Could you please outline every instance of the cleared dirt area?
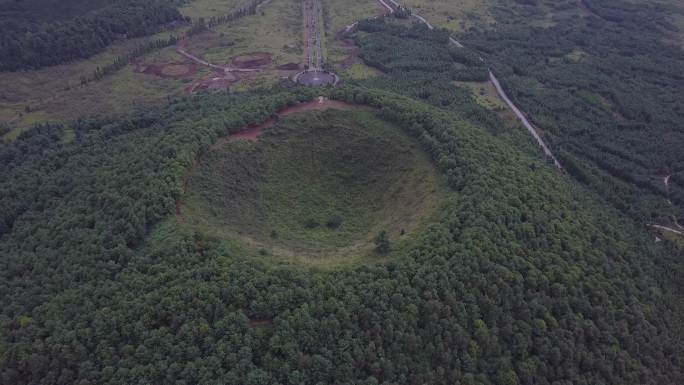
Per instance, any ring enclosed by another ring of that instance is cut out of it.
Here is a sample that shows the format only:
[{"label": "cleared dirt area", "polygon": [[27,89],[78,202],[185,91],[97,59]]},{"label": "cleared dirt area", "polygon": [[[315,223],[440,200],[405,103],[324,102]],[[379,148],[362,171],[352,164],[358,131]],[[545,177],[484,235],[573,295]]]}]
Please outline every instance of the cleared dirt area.
[{"label": "cleared dirt area", "polygon": [[[338,110],[344,111],[354,109],[369,109],[369,107],[361,106],[324,98],[319,98],[313,101],[303,103],[289,107],[279,112],[276,118],[272,118],[266,121],[256,125],[251,125],[241,131],[230,135],[227,140],[249,140],[256,141],[264,129],[268,128],[276,124],[280,118],[296,113],[311,111]],[[215,146],[219,146],[227,141],[224,139],[217,142]]]},{"label": "cleared dirt area", "polygon": [[342,47],[347,51],[347,57],[337,63],[342,69],[346,69],[352,66],[357,60],[360,53],[360,49],[348,35],[350,29],[346,28],[336,33],[336,39],[342,43]]},{"label": "cleared dirt area", "polygon": [[[257,52],[237,56],[232,59],[230,66],[221,66],[210,64],[205,64],[214,69],[214,73],[196,81],[184,88],[186,93],[192,93],[209,90],[227,90],[233,85],[241,79],[247,77],[257,71],[261,71],[263,67],[272,63],[272,55],[264,52]],[[298,68],[298,64],[292,63]]]},{"label": "cleared dirt area", "polygon": [[157,76],[163,78],[167,78],[176,79],[191,76],[197,72],[197,65],[193,63],[190,64],[186,63],[151,64],[140,63],[134,63],[134,72]]},{"label": "cleared dirt area", "polygon": [[232,85],[236,83],[239,79],[239,75],[228,72],[224,73],[221,71],[217,71],[210,75],[192,83],[185,88],[185,93],[193,93],[208,90],[227,90]]},{"label": "cleared dirt area", "polygon": [[299,63],[286,63],[276,67],[276,69],[281,70],[288,71],[299,70],[301,67]]},{"label": "cleared dirt area", "polygon": [[256,53],[251,53],[243,55],[238,56],[232,59],[231,63],[233,67],[242,69],[251,68],[255,68],[265,66],[272,62],[272,55],[269,53],[260,52]]}]

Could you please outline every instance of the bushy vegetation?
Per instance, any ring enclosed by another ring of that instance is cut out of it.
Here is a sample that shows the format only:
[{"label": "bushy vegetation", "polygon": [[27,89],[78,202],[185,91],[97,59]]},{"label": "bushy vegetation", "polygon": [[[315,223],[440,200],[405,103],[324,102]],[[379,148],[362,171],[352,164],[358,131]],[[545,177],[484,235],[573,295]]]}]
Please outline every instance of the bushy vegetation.
[{"label": "bushy vegetation", "polygon": [[373,252],[372,238],[382,229],[403,245],[416,233],[423,231],[426,224],[440,207],[444,194],[436,171],[417,143],[406,136],[401,130],[374,117],[373,112],[357,109],[349,111],[333,111],[297,113],[281,120],[273,127],[267,128],[257,143],[237,139],[218,145],[206,153],[187,178],[188,198],[183,200],[179,221],[219,238],[235,239],[246,238],[269,251],[276,261],[294,255],[305,257],[316,267],[341,265],[339,260],[345,258],[356,263]]},{"label": "bushy vegetation", "polygon": [[[0,367],[3,384],[114,384],[506,384],[675,384],[684,382],[684,356],[681,251],[667,242],[655,243],[651,234],[567,176],[458,113],[457,106],[473,102],[464,93],[462,98],[417,97],[412,89],[394,90],[392,82],[408,82],[390,72],[385,78],[323,91],[331,97],[376,108],[378,118],[400,127],[419,141],[444,176],[452,194],[443,216],[406,254],[389,263],[327,273],[273,268],[248,258],[201,233],[167,222],[182,191],[182,177],[198,154],[206,152],[217,137],[266,119],[285,105],[315,97],[311,90],[275,89],[247,94],[212,94],[172,103],[166,109],[136,115],[118,122],[80,122],[69,141],[62,127],[42,126],[29,131],[10,144],[0,144],[0,212],[4,225],[0,243]],[[429,92],[430,81],[418,91]],[[433,95],[447,95],[437,87]]]},{"label": "bushy vegetation", "polygon": [[678,186],[669,188],[662,182],[665,175],[679,175],[684,169],[684,158],[680,150],[684,144],[684,134],[680,128],[684,125],[684,79],[682,68],[684,53],[681,48],[667,42],[677,29],[665,17],[683,13],[681,8],[659,4],[638,4],[621,0],[585,0],[578,5],[575,1],[554,2],[552,11],[555,16],[548,27],[534,27],[530,22],[540,11],[540,7],[520,7],[517,13],[498,14],[496,30],[474,30],[463,37],[468,46],[482,52],[494,69],[510,96],[544,131],[545,138],[570,173],[622,210],[645,222],[672,223],[670,217],[683,218],[684,191]]},{"label": "bushy vegetation", "polygon": [[493,132],[500,130],[504,123],[499,120],[496,114],[476,103],[469,89],[456,87],[454,81],[479,81],[488,79],[487,69],[474,51],[448,46],[448,36],[445,31],[437,30],[432,31],[422,24],[414,24],[409,28],[384,20],[370,20],[359,23],[359,30],[365,34],[356,35],[356,42],[361,46],[361,56],[367,63],[384,71],[387,76],[376,77],[359,83],[369,87],[380,88],[405,95],[448,110],[477,125],[488,128]]}]

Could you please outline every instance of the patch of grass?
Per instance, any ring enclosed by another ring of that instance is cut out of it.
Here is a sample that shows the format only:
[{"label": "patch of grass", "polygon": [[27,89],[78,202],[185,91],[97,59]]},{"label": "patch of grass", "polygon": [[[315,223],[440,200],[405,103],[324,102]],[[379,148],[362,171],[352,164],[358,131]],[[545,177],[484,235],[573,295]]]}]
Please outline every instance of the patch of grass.
[{"label": "patch of grass", "polygon": [[[324,0],[321,2],[323,9],[323,26],[324,44],[326,47],[326,60],[330,63],[338,62],[348,57],[349,51],[341,41],[337,40],[337,34],[347,26],[360,20],[366,19],[382,12],[382,8],[377,0],[360,0],[338,1]],[[351,68],[345,70],[340,73],[341,76],[346,77],[360,79],[370,76],[370,70],[363,73],[359,66],[363,66],[361,60],[357,58],[355,72],[350,72]]]},{"label": "patch of grass", "polygon": [[[109,64],[117,57],[131,51],[140,44],[155,39],[167,39],[171,33],[165,32],[149,37],[128,40],[111,45],[103,52],[88,59],[62,65],[27,71],[0,73],[0,84],[9,85],[0,89],[0,121],[11,123],[14,130],[8,135],[15,136],[33,124],[48,121],[66,122],[84,115],[84,111],[93,111],[83,108],[84,101],[91,104],[102,102],[102,107],[96,111],[126,112],[126,108],[117,108],[118,104],[110,102],[112,98],[124,100],[136,96],[140,88],[154,88],[154,84],[148,87],[143,84],[121,94],[114,95],[108,87],[118,74],[111,75],[82,87],[80,79],[84,75],[91,75],[99,67]],[[90,91],[96,88],[102,89],[104,98],[100,98],[97,91]],[[25,109],[28,104],[34,112],[26,113]],[[147,78],[142,78],[138,81],[146,82]],[[164,49],[173,53],[173,48]],[[172,33],[179,34],[180,30]],[[114,111],[110,110],[114,104]]]},{"label": "patch of grass", "polygon": [[364,64],[359,60],[360,62],[352,64],[349,68],[345,69],[341,74],[341,76],[353,79],[366,79],[371,77],[380,75],[381,73],[380,71],[374,68]]},{"label": "patch of grass", "polygon": [[214,16],[219,16],[232,13],[247,2],[243,0],[194,0],[183,5],[180,9],[181,14],[194,20],[198,20],[200,18],[207,20]]},{"label": "patch of grass", "polygon": [[[172,34],[178,36],[183,35],[187,27],[183,27],[171,32],[165,32],[143,38],[128,40],[111,45],[103,52],[88,59],[67,64],[30,71],[0,73],[0,84],[10,85],[0,88],[0,121],[9,125],[13,129],[4,135],[5,140],[11,140],[36,123],[51,122],[67,123],[81,117],[124,114],[133,108],[164,102],[169,96],[181,95],[189,80],[175,79],[161,79],[155,76],[135,73],[131,65],[98,81],[81,86],[80,82],[81,76],[92,74],[97,68],[109,64],[117,57],[131,51],[138,45],[151,40],[166,39]],[[188,43],[191,52],[207,57],[211,61],[226,63],[233,57],[243,53],[259,51],[273,53],[275,63],[301,62],[301,15],[299,3],[294,0],[274,0],[256,15],[246,17],[234,23],[223,24],[213,31],[194,36]],[[246,2],[242,1],[195,0],[181,8],[181,13],[192,18],[220,16],[230,12]],[[187,61],[175,51],[175,47],[168,47],[140,57],[138,61],[150,64],[182,63]],[[282,75],[274,71],[248,78],[243,88],[257,87],[274,83]],[[205,68],[201,68],[191,79],[199,79],[210,72]],[[296,46],[287,53],[283,45]],[[26,113],[26,106],[30,106],[31,112]]]},{"label": "patch of grass", "polygon": [[303,39],[301,5],[299,1],[293,0],[272,0],[268,5],[264,7],[255,15],[247,16],[232,23],[227,23],[216,27],[213,31],[194,36],[189,40],[187,45],[192,53],[199,55],[212,62],[218,64],[229,63],[231,59],[237,56],[255,52],[266,52],[271,54],[275,65],[291,62],[301,62],[303,55]]},{"label": "patch of grass", "polygon": [[456,81],[455,84],[459,87],[467,88],[477,103],[488,109],[493,110],[507,109],[505,102],[501,99],[492,83],[488,81],[484,82],[470,82]]},{"label": "patch of grass", "polygon": [[491,9],[500,3],[497,1],[462,0],[457,2],[450,0],[405,0],[398,3],[405,5],[414,10],[433,24],[434,26],[444,28],[457,33],[464,32],[473,27],[482,28],[489,28],[495,24],[495,20]]},{"label": "patch of grass", "polygon": [[324,24],[326,35],[330,38],[334,39],[336,33],[345,27],[357,21],[365,19],[375,15],[381,13],[382,7],[377,0],[350,0],[346,1],[330,0],[322,0],[323,11],[324,15]]},{"label": "patch of grass", "polygon": [[[375,117],[372,112],[354,110],[299,113],[287,117],[265,132],[258,142],[230,141],[208,152],[188,177],[188,186],[179,223],[231,244],[242,244],[252,256],[279,265],[332,269],[385,260],[402,252],[438,213],[446,192],[436,170],[418,143],[397,128]],[[375,239],[384,230],[392,252],[377,253]]]}]

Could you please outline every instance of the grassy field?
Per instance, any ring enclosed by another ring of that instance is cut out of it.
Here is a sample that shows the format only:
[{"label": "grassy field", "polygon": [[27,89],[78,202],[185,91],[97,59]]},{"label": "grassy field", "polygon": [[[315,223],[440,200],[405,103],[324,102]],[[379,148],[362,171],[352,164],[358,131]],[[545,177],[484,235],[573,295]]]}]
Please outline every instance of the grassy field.
[{"label": "grassy field", "polygon": [[501,5],[506,5],[511,6],[513,2],[509,2],[493,0],[484,1],[476,0],[463,0],[458,2],[450,0],[405,0],[397,2],[414,10],[424,17],[437,27],[445,28],[455,32],[463,32],[472,27],[484,28],[488,28],[494,25],[495,21],[492,12],[492,8]]},{"label": "grassy field", "polygon": [[455,84],[459,87],[465,88],[469,90],[477,103],[488,109],[495,110],[507,109],[505,102],[500,98],[494,86],[491,82],[470,82],[456,81]]},{"label": "grassy field", "polygon": [[327,0],[322,0],[323,12],[323,20],[327,59],[333,65],[334,69],[342,78],[361,79],[376,75],[377,71],[363,64],[361,60],[356,58],[352,64],[343,68],[336,64],[348,58],[350,54],[350,47],[346,46],[343,42],[337,39],[337,34],[347,26],[352,24],[357,21],[365,19],[382,13],[383,9],[380,5],[377,0],[351,0],[347,1]]},{"label": "grassy field", "polygon": [[[119,108],[115,102],[112,110],[112,101],[119,102],[137,98],[140,94],[140,89],[145,88],[152,92],[157,88],[153,81],[146,87],[144,78],[136,79],[131,76],[132,71],[120,71],[123,73],[109,76],[99,82],[94,82],[84,86],[80,85],[81,76],[93,74],[98,67],[111,63],[116,57],[132,50],[139,44],[152,39],[167,38],[171,34],[166,32],[150,37],[130,40],[112,45],[106,51],[91,58],[68,64],[44,68],[38,70],[0,73],[0,84],[9,85],[0,89],[0,121],[8,124],[16,129],[10,136],[16,134],[34,123],[48,121],[67,121],[82,115],[85,110],[100,113],[106,111],[115,112],[124,111],[129,107]],[[129,90],[125,89],[123,94],[116,94],[112,83],[120,82],[133,82],[140,85]],[[84,103],[97,106],[101,102],[103,108],[89,109],[82,108]]]},{"label": "grassy field", "polygon": [[228,14],[234,11],[242,5],[248,2],[244,0],[195,0],[183,5],[180,9],[180,11],[184,16],[189,17],[193,20],[196,20],[200,18],[207,20],[214,16],[218,16]]},{"label": "grassy field", "polygon": [[322,4],[324,11],[324,20],[326,35],[330,38],[334,38],[334,35],[345,27],[357,21],[368,18],[381,13],[383,9],[377,0],[349,0],[345,1],[333,0],[322,0]]},{"label": "grassy field", "polygon": [[[166,39],[172,34],[179,36],[183,34],[187,26],[171,32],[165,32],[149,37],[128,40],[112,45],[104,52],[86,60],[80,60],[73,63],[30,71],[0,73],[0,83],[7,86],[0,88],[0,123],[13,129],[3,138],[10,141],[31,125],[48,121],[66,123],[80,117],[118,115],[137,108],[165,102],[167,98],[183,94],[185,88],[190,81],[199,79],[209,74],[208,70],[202,68],[189,79],[171,79],[136,73],[133,66],[129,66],[98,81],[82,86],[79,81],[83,75],[91,75],[99,67],[109,64],[117,57],[131,51],[141,43],[157,39]],[[216,32],[209,32],[193,37],[190,42],[199,46],[190,46],[191,52],[202,55],[206,53],[209,59],[225,63],[232,56],[245,52],[262,51],[273,53],[276,62],[299,59],[300,49],[296,47],[300,42],[299,30],[301,18],[298,9],[291,10],[299,4],[292,0],[275,0],[263,9],[263,15],[249,16],[234,24],[227,24],[217,27]],[[247,1],[239,0],[220,1],[214,0],[196,0],[180,8],[183,14],[192,18],[218,16],[228,13]],[[174,47],[168,47],[141,57],[137,60],[147,64],[183,63],[187,61],[175,52]],[[250,78],[245,86],[258,86],[277,78],[279,74]],[[285,44],[292,44],[291,54],[283,53]],[[286,21],[291,24],[288,28],[282,24]]]},{"label": "grassy field", "polygon": [[197,54],[214,63],[229,63],[232,58],[239,55],[256,52],[266,52],[273,55],[274,65],[302,61],[303,51],[301,3],[295,0],[273,0],[256,15],[245,17],[235,22],[222,25],[217,27],[211,32],[195,36],[187,42],[192,53]]},{"label": "grassy field", "polygon": [[[137,108],[163,103],[170,97],[183,95],[188,85],[210,75],[211,71],[200,66],[195,74],[179,79],[162,78],[152,75],[137,73],[132,65],[100,80],[84,85],[80,82],[82,75],[92,75],[96,69],[110,63],[117,57],[131,51],[140,44],[155,39],[166,39],[172,34],[182,36],[187,26],[172,32],[166,32],[144,38],[129,40],[112,45],[104,52],[89,59],[39,70],[0,74],[0,83],[11,86],[0,88],[0,124],[12,129],[3,138],[10,141],[33,124],[47,122],[69,123],[75,119],[86,116],[115,116]],[[276,70],[276,66],[289,63],[302,63],[303,49],[301,3],[296,0],[274,0],[256,14],[217,27],[212,30],[192,37],[185,43],[189,51],[216,64],[229,64],[234,57],[255,52],[265,52],[272,55],[273,63],[259,73],[245,76],[230,88],[238,91],[273,84],[291,72]],[[354,0],[350,3],[329,0],[324,2],[325,45],[331,61],[342,60],[348,56],[348,48],[335,39],[336,32],[354,21],[374,15],[380,10],[377,2],[369,0]],[[240,0],[196,0],[183,6],[180,12],[195,20],[201,17],[207,19],[228,13],[247,2]],[[176,53],[174,47],[168,47],[140,57],[137,61],[145,64],[159,65],[171,63],[189,63],[186,59]],[[365,78],[377,73],[357,59],[352,65],[339,71],[344,78]]]},{"label": "grassy field", "polygon": [[[437,214],[446,194],[439,176],[419,144],[395,127],[376,118],[372,112],[355,110],[300,113],[289,116],[267,130],[258,142],[237,140],[228,142],[207,153],[188,177],[188,189],[178,221],[181,225],[225,242],[235,249],[277,265],[326,269],[346,267],[383,260],[402,251]],[[379,255],[375,250],[374,238],[383,230],[388,233],[393,252],[388,255]]]},{"label": "grassy field", "polygon": [[360,61],[353,64],[348,68],[342,70],[339,74],[342,78],[360,79],[364,79],[375,76],[377,76],[382,73],[378,70],[365,64],[359,60]]}]

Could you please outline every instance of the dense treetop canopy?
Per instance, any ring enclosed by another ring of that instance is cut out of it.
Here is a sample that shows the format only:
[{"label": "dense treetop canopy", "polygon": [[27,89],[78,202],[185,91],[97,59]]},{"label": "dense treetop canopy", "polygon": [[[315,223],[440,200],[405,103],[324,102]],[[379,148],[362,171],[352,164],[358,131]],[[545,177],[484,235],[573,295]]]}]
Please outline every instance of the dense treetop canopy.
[{"label": "dense treetop canopy", "polygon": [[[365,61],[385,72],[381,76],[328,89],[308,89],[283,84],[253,91],[208,93],[174,100],[162,108],[151,108],[116,119],[80,120],[69,125],[45,124],[27,131],[10,143],[0,143],[0,327],[0,384],[555,384],[676,384],[684,382],[682,250],[671,242],[656,242],[641,221],[643,217],[615,203],[615,198],[638,199],[633,186],[610,194],[601,189],[619,185],[612,179],[600,179],[604,171],[572,151],[583,139],[553,142],[577,168],[565,175],[547,162],[522,130],[505,131],[500,117],[482,107],[453,82],[483,80],[487,71],[472,52],[450,48],[445,32],[380,20],[360,23],[355,40]],[[243,254],[226,241],[181,225],[173,214],[184,191],[184,176],[219,138],[270,118],[283,108],[321,96],[371,107],[373,114],[420,142],[448,186],[444,214],[410,247],[390,260],[331,271],[275,268]],[[511,89],[536,75],[522,73],[535,62],[513,69],[493,50],[487,53]],[[540,100],[540,109],[552,108],[558,99],[516,92],[516,101]],[[599,109],[593,121],[599,138],[611,120]],[[496,34],[489,39],[472,36],[479,50],[500,43]],[[653,121],[675,119],[677,112],[663,116],[645,106]],[[656,76],[676,79],[675,72],[665,69]],[[578,175],[589,175],[584,183],[577,183]],[[625,92],[637,92],[627,83]]]}]

